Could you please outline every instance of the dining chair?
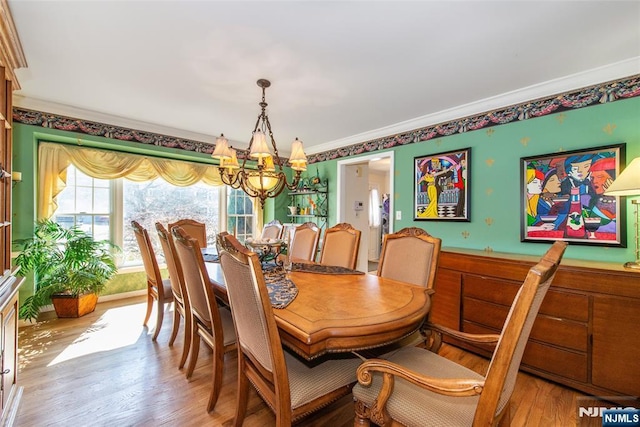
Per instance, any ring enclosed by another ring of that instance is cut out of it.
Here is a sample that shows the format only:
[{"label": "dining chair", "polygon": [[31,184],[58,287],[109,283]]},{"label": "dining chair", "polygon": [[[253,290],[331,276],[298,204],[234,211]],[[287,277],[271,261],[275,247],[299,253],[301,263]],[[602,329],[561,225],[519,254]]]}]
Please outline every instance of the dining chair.
[{"label": "dining chair", "polygon": [[161,328],[163,321],[165,304],[169,304],[173,299],[170,280],[162,278],[154,251],[147,230],[136,221],[132,221],[131,223],[142,258],[147,282],[147,308],[144,320],[142,325],[146,326],[153,310],[154,302],[156,303],[156,323],[152,341],[156,340]]},{"label": "dining chair", "polygon": [[316,252],[320,235],[320,230],[316,224],[312,222],[307,222],[296,227],[291,241],[290,256],[295,259],[303,261],[315,261]]},{"label": "dining chair", "polygon": [[368,426],[370,421],[382,426],[401,424],[405,426],[440,426],[444,425],[471,426],[508,425],[510,421],[509,403],[515,384],[517,374],[529,335],[543,299],[552,281],[567,245],[566,242],[556,241],[535,266],[530,269],[513,302],[501,333],[477,335],[460,332],[436,325],[427,325],[437,332],[448,334],[467,343],[496,344],[487,372],[484,376],[444,358],[429,350],[417,347],[403,347],[379,359],[369,359],[359,367],[357,372],[359,384],[354,386],[355,412],[354,425]]},{"label": "dining chair", "polygon": [[164,254],[169,275],[174,304],[173,326],[168,346],[172,346],[177,336],[180,324],[181,318],[184,318],[184,332],[183,349],[180,361],[178,366],[181,370],[186,362],[191,344],[191,310],[186,288],[182,266],[177,256],[174,242],[169,233],[159,221],[155,224],[158,235]]},{"label": "dining chair", "polygon": [[282,237],[283,227],[282,223],[279,220],[275,219],[270,222],[266,224],[263,228],[261,235],[261,240],[272,239],[279,239]]},{"label": "dining chair", "polygon": [[242,426],[248,402],[249,383],[253,384],[258,393],[275,414],[277,427],[288,426],[309,414],[349,394],[355,379],[355,372],[361,360],[352,356],[330,358],[310,364],[305,363],[299,358],[283,348],[258,256],[240,244],[234,236],[227,234],[221,254],[221,265],[227,287],[229,301],[233,315],[238,339],[238,378],[236,412],[233,425]]},{"label": "dining chair", "polygon": [[339,266],[354,269],[356,268],[361,236],[361,231],[353,228],[351,224],[345,223],[339,223],[325,231],[322,250],[319,263],[324,265]]},{"label": "dining chair", "polygon": [[223,242],[223,238],[224,236],[230,234],[226,231],[221,231],[221,232],[217,234],[215,238],[216,240],[216,250],[218,254],[222,251],[221,250]]},{"label": "dining chair", "polygon": [[182,266],[191,312],[191,345],[189,362],[186,375],[189,379],[192,375],[197,361],[201,340],[213,350],[213,362],[212,389],[207,407],[208,413],[214,409],[219,396],[222,380],[224,360],[224,354],[235,349],[236,345],[236,336],[231,313],[228,308],[220,307],[217,302],[213,289],[210,285],[200,246],[195,238],[190,237],[182,227],[176,226],[171,229],[179,261]]},{"label": "dining chair", "polygon": [[378,276],[423,286],[431,290],[433,289],[441,246],[441,239],[432,236],[424,230],[416,227],[409,227],[392,234],[384,235],[380,258],[377,271]]},{"label": "dining chair", "polygon": [[188,235],[196,239],[198,243],[200,248],[207,248],[207,239],[206,224],[192,219],[182,219],[172,223],[168,223],[167,230],[171,231],[173,227],[178,226],[182,228]]}]

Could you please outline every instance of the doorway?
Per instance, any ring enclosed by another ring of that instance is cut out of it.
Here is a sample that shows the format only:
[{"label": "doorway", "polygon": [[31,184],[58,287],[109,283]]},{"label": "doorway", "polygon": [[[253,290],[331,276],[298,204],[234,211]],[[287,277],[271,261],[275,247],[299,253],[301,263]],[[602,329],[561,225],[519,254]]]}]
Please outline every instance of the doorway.
[{"label": "doorway", "polygon": [[357,264],[357,269],[361,271],[371,271],[377,269],[377,261],[383,234],[393,232],[393,201],[394,153],[393,151],[338,161],[337,192],[337,222],[347,222],[362,231],[361,241]]}]

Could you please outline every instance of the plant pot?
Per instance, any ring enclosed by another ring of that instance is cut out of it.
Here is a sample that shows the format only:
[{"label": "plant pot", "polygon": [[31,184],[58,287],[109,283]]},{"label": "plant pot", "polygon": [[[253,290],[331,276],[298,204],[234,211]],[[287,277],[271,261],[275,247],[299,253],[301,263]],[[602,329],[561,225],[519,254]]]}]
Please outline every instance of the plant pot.
[{"label": "plant pot", "polygon": [[93,293],[75,297],[71,295],[58,294],[51,297],[56,313],[59,318],[75,318],[83,316],[94,311],[96,307],[98,298],[97,294]]}]

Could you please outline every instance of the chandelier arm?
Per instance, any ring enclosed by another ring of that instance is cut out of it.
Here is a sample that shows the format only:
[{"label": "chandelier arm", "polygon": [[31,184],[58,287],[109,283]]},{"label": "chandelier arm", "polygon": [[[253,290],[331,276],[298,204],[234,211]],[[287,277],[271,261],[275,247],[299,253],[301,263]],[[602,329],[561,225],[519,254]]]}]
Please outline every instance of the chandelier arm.
[{"label": "chandelier arm", "polygon": [[298,187],[299,181],[300,183],[301,172],[300,170],[296,170],[291,183],[289,184],[286,180],[286,175],[284,181],[284,183],[286,187],[290,190],[294,190]]},{"label": "chandelier arm", "polygon": [[274,163],[278,165],[279,168],[281,172],[282,170],[282,166],[277,147],[275,139],[272,131],[270,122],[268,116],[266,116],[265,121],[268,131],[272,146],[274,150]]},{"label": "chandelier arm", "polygon": [[226,171],[223,167],[219,167],[219,171],[222,183],[226,185],[230,186],[235,189],[239,188],[239,174],[232,174]]}]

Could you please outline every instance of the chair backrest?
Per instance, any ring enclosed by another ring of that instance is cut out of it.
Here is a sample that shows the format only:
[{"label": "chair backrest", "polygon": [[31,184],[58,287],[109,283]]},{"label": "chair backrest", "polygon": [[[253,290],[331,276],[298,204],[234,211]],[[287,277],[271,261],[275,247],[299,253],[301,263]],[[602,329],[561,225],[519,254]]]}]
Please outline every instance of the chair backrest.
[{"label": "chair backrest", "polygon": [[162,284],[162,277],[158,265],[155,253],[151,243],[149,235],[146,229],[140,225],[137,221],[132,221],[131,224],[140,250],[147,279],[147,285],[156,289],[159,297],[162,301],[164,298],[164,288]]},{"label": "chair backrest", "polygon": [[170,232],[176,225],[180,227],[190,236],[196,240],[201,248],[207,247],[207,243],[206,224],[192,219],[182,219],[173,223],[169,223],[167,228]]},{"label": "chair backrest", "polygon": [[320,264],[338,266],[355,269],[360,245],[361,231],[353,228],[351,224],[345,223],[340,223],[328,229],[327,229],[324,236],[323,245],[320,258]]},{"label": "chair backrest", "polygon": [[174,242],[169,233],[159,221],[155,224],[158,235],[164,254],[170,281],[174,296],[180,301],[184,303],[186,293],[182,268],[177,256]]},{"label": "chair backrest", "polygon": [[307,222],[296,227],[291,243],[290,254],[293,258],[306,261],[314,261],[317,249],[320,234],[320,230],[316,224],[312,222]]},{"label": "chair backrest", "polygon": [[224,244],[224,236],[228,235],[229,233],[226,231],[222,231],[216,235],[216,249],[218,254],[220,253]]},{"label": "chair backrest", "polygon": [[567,242],[557,241],[552,246],[542,257],[540,261],[530,269],[513,302],[503,328],[487,372],[484,389],[479,400],[474,420],[474,425],[492,425],[493,420],[507,405],[514,389],[517,374],[530,333],[541,304],[557,270],[567,245]]},{"label": "chair backrest", "polygon": [[422,229],[414,227],[409,227],[392,234],[384,235],[381,254],[377,271],[377,275],[383,277],[432,288],[434,283],[441,246],[441,239],[432,236]]},{"label": "chair backrest", "polygon": [[253,364],[258,364],[258,371],[270,382],[274,385],[276,395],[284,402],[290,402],[290,393],[288,377],[282,346],[273,311],[264,279],[258,255],[244,247],[232,234],[223,237],[223,249],[220,254],[221,265],[226,283],[229,301],[236,330],[236,336],[241,350]]},{"label": "chair backrest", "polygon": [[261,235],[261,240],[270,239],[280,239],[282,235],[283,227],[282,223],[279,220],[275,219],[264,226]]},{"label": "chair backrest", "polygon": [[223,337],[220,316],[215,295],[212,287],[209,283],[209,278],[198,242],[188,234],[185,230],[178,226],[174,226],[171,230],[174,240],[177,255],[183,270],[184,278],[192,314],[212,330],[216,336]]}]

